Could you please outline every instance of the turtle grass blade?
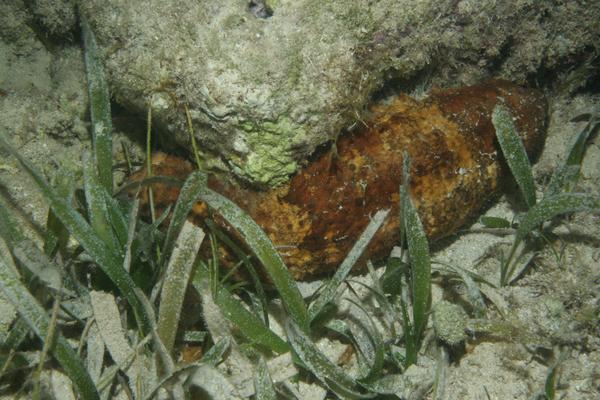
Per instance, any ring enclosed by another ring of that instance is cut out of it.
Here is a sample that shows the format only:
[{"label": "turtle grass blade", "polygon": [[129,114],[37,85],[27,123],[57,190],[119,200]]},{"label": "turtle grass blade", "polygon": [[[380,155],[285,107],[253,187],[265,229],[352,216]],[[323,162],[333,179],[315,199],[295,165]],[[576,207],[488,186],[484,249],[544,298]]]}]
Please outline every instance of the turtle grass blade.
[{"label": "turtle grass blade", "polygon": [[192,272],[193,264],[205,235],[202,229],[186,221],[178,236],[178,238],[170,257],[167,267],[162,288],[160,305],[157,326],[157,331],[165,346],[168,351],[172,352],[175,342],[177,332],[180,322],[180,318],[186,289],[190,280],[190,276]]},{"label": "turtle grass blade", "polygon": [[135,199],[132,204],[130,209],[128,221],[127,233],[127,237],[125,243],[124,249],[125,251],[123,263],[123,268],[129,273],[131,269],[131,263],[133,258],[132,255],[138,255],[135,253],[137,249],[133,247],[134,240],[136,236],[136,229],[138,217],[139,207],[139,199]]},{"label": "turtle grass blade", "polygon": [[[7,245],[11,248],[16,244],[20,242],[25,238],[21,229],[21,224],[14,219],[14,213],[12,212],[12,208],[5,199],[2,193],[0,193],[0,238],[4,239]],[[3,138],[0,134],[0,142]]]},{"label": "turtle grass blade", "polygon": [[221,230],[216,225],[213,221],[209,220],[205,221],[211,232],[215,234],[218,240],[230,249],[240,261],[242,259],[256,292],[256,297],[260,303],[260,307],[263,319],[268,328],[269,324],[269,318],[267,310],[267,298],[260,278],[248,254]]},{"label": "turtle grass blade", "polygon": [[555,400],[556,390],[557,377],[559,369],[555,366],[550,368],[550,369],[545,381],[544,390],[544,394],[546,399],[551,400]]},{"label": "turtle grass blade", "polygon": [[600,126],[600,115],[592,115],[589,121],[581,131],[573,137],[566,157],[562,164],[559,165],[552,176],[549,184],[544,194],[545,197],[557,194],[563,190],[570,191],[574,186],[580,173],[581,165],[585,151],[586,145],[590,137]]},{"label": "turtle grass blade", "polygon": [[31,240],[26,240],[16,245],[13,250],[13,257],[21,263],[25,269],[27,269],[31,275],[36,277],[43,285],[50,289],[55,293],[60,293],[66,297],[75,297],[76,293],[72,290],[73,284],[69,277],[64,274],[59,265],[58,265],[42,251]]},{"label": "turtle grass blade", "polygon": [[521,277],[531,266],[532,262],[536,258],[536,253],[529,251],[527,251],[524,247],[523,251],[518,252],[518,257],[514,258],[511,264],[506,267],[510,268],[505,272],[506,275],[501,277],[504,279],[505,284],[510,285]]},{"label": "turtle grass blade", "polygon": [[348,320],[348,325],[351,331],[353,338],[358,350],[357,355],[360,355],[359,360],[363,358],[366,363],[365,373],[357,382],[368,382],[379,374],[383,368],[384,364],[384,347],[383,339],[380,333],[377,329],[367,310],[358,302],[348,298],[346,300],[350,302],[358,309],[362,312],[363,316],[354,318]]},{"label": "turtle grass blade", "polygon": [[[242,305],[240,301],[235,299],[227,289],[217,282],[217,287],[215,293],[213,293],[214,300],[225,317],[235,325],[241,333],[245,336],[252,342],[265,347],[277,353],[283,353],[289,350],[289,346],[263,323],[260,318],[249,311]],[[193,279],[193,286],[201,293],[203,283],[202,282],[208,275],[208,270],[199,267]]]},{"label": "turtle grass blade", "polygon": [[[29,336],[30,329],[26,321],[22,318],[18,318],[11,327],[4,341],[0,343],[0,365],[4,374],[7,374],[12,368],[17,369],[21,366],[18,359],[15,358],[15,353],[10,353],[16,350]],[[29,362],[24,364],[29,365]]]},{"label": "turtle grass blade", "polygon": [[309,320],[306,306],[299,290],[282,259],[271,241],[263,230],[242,210],[233,202],[221,195],[205,187],[200,193],[200,199],[208,204],[211,208],[215,210],[233,227],[242,235],[246,243],[262,264],[279,293],[284,304],[291,317],[306,333],[309,329]]},{"label": "turtle grass blade", "polygon": [[530,163],[524,146],[518,134],[511,114],[507,107],[503,104],[499,103],[495,107],[492,113],[492,122],[496,131],[496,135],[505,159],[520,189],[526,203],[529,208],[534,206],[536,202],[535,187]]},{"label": "turtle grass blade", "polygon": [[417,362],[419,346],[418,345],[418,339],[414,333],[414,327],[410,320],[408,311],[405,300],[401,300],[400,304],[402,320],[403,332],[405,347],[404,367],[407,368],[411,365]]},{"label": "turtle grass blade", "polygon": [[563,193],[552,196],[543,198],[542,200],[528,211],[522,219],[517,230],[515,242],[521,242],[528,234],[542,223],[556,216],[567,213],[585,211],[600,212],[600,196],[596,195],[580,193]]},{"label": "turtle grass blade", "polygon": [[[39,305],[35,299],[14,273],[3,257],[0,257],[0,288],[4,294],[15,307],[32,331],[44,342],[48,335],[49,319],[44,309]],[[87,400],[99,399],[99,395],[91,378],[80,359],[64,337],[60,333],[55,332],[55,340],[51,349],[52,353],[76,387],[82,398]]]},{"label": "turtle grass blade", "polygon": [[552,196],[545,197],[527,212],[521,220],[516,233],[515,239],[506,262],[504,262],[501,271],[501,285],[504,286],[514,279],[513,273],[517,266],[520,256],[515,259],[515,255],[519,253],[523,247],[524,241],[530,232],[538,228],[542,223],[562,214],[581,211],[600,212],[600,196],[581,193],[563,193]]},{"label": "turtle grass blade", "polygon": [[0,145],[16,158],[27,173],[31,176],[57,216],[71,234],[107,275],[117,287],[133,308],[135,315],[143,332],[149,332],[150,326],[150,320],[135,292],[135,283],[123,267],[122,258],[109,246],[100,239],[85,219],[51,188],[38,171],[25,159],[0,135]]},{"label": "turtle grass blade", "polygon": [[487,228],[502,229],[506,229],[511,227],[511,222],[504,218],[487,216],[481,216],[479,220],[480,223]]},{"label": "turtle grass blade", "polygon": [[267,367],[265,360],[261,356],[258,366],[256,374],[254,379],[254,383],[256,395],[256,400],[277,400],[277,394]]},{"label": "turtle grass blade", "polygon": [[[426,393],[433,383],[433,379],[427,378],[416,381],[411,377],[403,374],[386,374],[373,381],[367,382],[361,382],[361,386],[370,391],[382,395],[390,395],[390,398],[413,398],[413,396],[405,397],[407,393],[414,394],[421,392]],[[415,398],[421,398],[423,397],[416,396]]]},{"label": "turtle grass blade", "polygon": [[556,391],[557,387],[562,363],[564,362],[566,358],[568,353],[564,351],[560,353],[558,358],[553,365],[549,368],[544,387],[544,395],[547,400],[554,400],[556,397]]},{"label": "turtle grass blade", "polygon": [[84,47],[84,55],[88,84],[88,91],[90,102],[90,110],[92,126],[92,141],[94,153],[94,157],[97,163],[97,172],[100,183],[109,194],[113,194],[112,153],[112,124],[110,106],[110,97],[107,83],[105,79],[102,63],[100,59],[95,37],[91,29],[85,16],[80,13],[82,36]]},{"label": "turtle grass blade", "polygon": [[292,321],[288,321],[286,325],[286,329],[290,343],[294,351],[304,366],[329,388],[340,395],[341,398],[371,398],[371,395],[364,395],[357,392],[358,386],[357,382],[343,371],[340,367],[331,362],[303,331]]},{"label": "turtle grass blade", "polygon": [[199,196],[206,184],[206,174],[200,171],[195,171],[188,176],[182,187],[179,196],[172,213],[171,221],[168,228],[163,248],[162,258],[160,265],[164,264],[165,260],[164,258],[172,252],[177,237],[182,228],[193,205],[197,201]]},{"label": "turtle grass blade", "polygon": [[[369,285],[364,282],[356,280],[352,280],[348,279],[347,282],[355,284],[361,286],[371,294],[375,298],[381,309],[382,316],[384,321],[388,324],[388,328],[393,332],[393,325],[396,320],[397,316],[392,302],[390,298],[382,291],[380,285],[376,283]],[[375,283],[375,279],[379,279],[378,277],[372,275]],[[372,265],[369,267],[372,268]],[[375,274],[375,271],[372,272]]]},{"label": "turtle grass blade", "polygon": [[334,275],[327,283],[319,295],[310,306],[309,313],[311,322],[317,318],[327,304],[333,301],[336,295],[339,286],[346,278],[351,269],[360,257],[382,224],[389,213],[389,210],[380,210],[374,216],[352,248]]},{"label": "turtle grass blade", "polygon": [[400,195],[402,228],[406,237],[411,267],[412,302],[413,324],[413,337],[419,344],[422,333],[426,326],[431,300],[431,265],[429,249],[429,245],[421,222],[416,209],[409,194],[409,180],[410,162],[408,154],[405,153],[403,164],[403,183],[400,187]]},{"label": "turtle grass blade", "polygon": [[[160,241],[164,236],[159,229],[159,227],[169,215],[170,211],[170,205],[165,210],[155,221],[150,224],[145,223],[138,218],[135,223],[140,225],[140,228],[133,238],[130,250],[130,260],[134,260],[140,256],[140,254],[144,254],[148,259],[153,260],[154,254],[150,254],[154,244]],[[130,219],[134,217],[131,214]]]},{"label": "turtle grass blade", "polygon": [[127,207],[123,207],[117,200],[105,191],[103,191],[108,212],[108,218],[118,241],[122,249],[126,245],[128,238],[128,224],[129,226],[128,216],[131,210],[131,205],[127,205]]},{"label": "turtle grass blade", "polygon": [[117,255],[120,251],[120,247],[118,239],[113,230],[109,215],[108,207],[106,201],[106,190],[98,179],[95,169],[95,163],[89,154],[84,154],[83,161],[84,188],[87,208],[90,223],[96,234],[103,242],[111,247]]},{"label": "turtle grass blade", "polygon": [[[49,209],[47,214],[46,229],[44,233],[44,251],[49,257],[53,257],[58,252],[66,256],[69,237],[69,233],[51,209]],[[75,177],[73,171],[64,168],[58,170],[51,183],[55,188],[58,194],[64,198],[69,202],[72,202],[74,193],[73,183],[75,182]]]},{"label": "turtle grass blade", "polygon": [[[443,266],[448,270],[446,271],[454,274],[464,283],[466,291],[466,298],[468,302],[473,308],[473,312],[477,318],[484,318],[486,307],[484,299],[479,287],[473,276],[477,277],[477,275],[469,271],[454,265],[440,262],[437,263]],[[479,277],[479,281],[491,285],[482,278]]]},{"label": "turtle grass blade", "polygon": [[387,262],[384,274],[380,277],[381,286],[383,293],[394,298],[401,294],[402,283],[402,279],[408,266],[400,258],[390,257]]},{"label": "turtle grass blade", "polygon": [[229,349],[231,345],[231,340],[229,336],[225,336],[212,346],[201,358],[200,362],[213,366],[217,366],[224,358],[226,353]]}]

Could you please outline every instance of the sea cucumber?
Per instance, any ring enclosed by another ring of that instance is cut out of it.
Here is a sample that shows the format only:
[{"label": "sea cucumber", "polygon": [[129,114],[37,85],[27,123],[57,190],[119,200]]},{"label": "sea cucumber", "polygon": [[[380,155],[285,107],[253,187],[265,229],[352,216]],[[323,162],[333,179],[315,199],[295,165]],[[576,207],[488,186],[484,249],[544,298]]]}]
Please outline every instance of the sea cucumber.
[{"label": "sea cucumber", "polygon": [[[368,247],[362,258],[376,259],[386,256],[399,240],[399,188],[401,184],[403,150],[411,155],[411,193],[429,239],[434,240],[453,233],[479,211],[498,190],[506,168],[497,147],[491,114],[496,104],[502,101],[510,110],[529,155],[533,157],[544,142],[547,106],[544,96],[537,90],[522,88],[506,81],[494,80],[480,85],[449,89],[435,89],[423,102],[401,94],[392,103],[375,106],[364,130],[343,135],[337,140],[336,152],[323,152],[295,175],[288,183],[267,191],[253,189],[234,180],[209,176],[209,186],[238,204],[263,228],[278,249],[294,278],[304,280],[332,271],[341,263],[375,212],[381,209],[391,209],[389,216]],[[193,169],[190,163],[178,157],[158,153],[152,158],[154,175],[165,175],[184,179]],[[178,189],[157,184],[154,188],[155,202],[159,208],[176,201]],[[200,225],[207,214],[207,205],[198,202],[193,209],[193,219]],[[142,180],[146,173],[142,170],[133,175],[132,180]],[[231,232],[225,222],[217,218],[216,222]],[[147,203],[146,195],[142,195],[142,204]]]}]

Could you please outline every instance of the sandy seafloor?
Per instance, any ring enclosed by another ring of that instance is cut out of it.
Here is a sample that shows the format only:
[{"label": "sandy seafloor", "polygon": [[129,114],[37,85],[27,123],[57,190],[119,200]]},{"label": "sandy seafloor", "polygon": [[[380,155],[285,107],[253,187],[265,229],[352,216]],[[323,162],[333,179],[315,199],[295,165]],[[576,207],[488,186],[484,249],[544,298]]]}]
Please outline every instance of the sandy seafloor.
[{"label": "sandy seafloor", "polygon": [[[468,339],[464,351],[456,353],[447,368],[445,399],[527,399],[543,389],[549,365],[543,354],[567,352],[561,367],[557,398],[572,399],[600,399],[600,215],[582,213],[569,216],[554,225],[552,230],[556,237],[538,256],[533,267],[510,287],[487,291],[507,319],[522,327],[528,333],[511,337],[476,337]],[[80,168],[82,152],[89,148],[86,84],[81,50],[75,45],[49,50],[34,37],[20,39],[18,44],[5,38],[0,44],[0,133],[6,136],[26,158],[43,171],[50,181],[58,170],[65,168],[76,171]],[[564,97],[549,91],[550,116],[547,140],[542,154],[534,169],[540,196],[551,173],[563,156],[570,138],[583,127],[584,122],[569,122],[572,118],[585,111],[600,107],[600,96],[597,86]],[[492,282],[497,282],[499,263],[494,252],[500,244],[510,243],[510,238],[472,231],[467,226],[464,231],[434,246],[433,258],[476,271]],[[47,207],[37,190],[12,158],[0,152],[0,188],[31,221],[29,228],[32,233],[46,222]],[[600,139],[597,134],[588,144],[578,190],[593,193],[600,193]],[[139,141],[131,140],[131,130],[139,130],[142,119],[131,118],[122,112],[116,123],[115,151],[117,159],[122,158],[121,143],[128,147],[134,156],[143,157]],[[513,218],[516,201],[502,197],[486,210],[486,215]],[[434,302],[443,297],[460,301],[461,289],[445,286],[443,293],[438,286],[434,291]],[[497,308],[488,305],[488,318],[500,318]],[[550,246],[562,255],[558,260]]]}]

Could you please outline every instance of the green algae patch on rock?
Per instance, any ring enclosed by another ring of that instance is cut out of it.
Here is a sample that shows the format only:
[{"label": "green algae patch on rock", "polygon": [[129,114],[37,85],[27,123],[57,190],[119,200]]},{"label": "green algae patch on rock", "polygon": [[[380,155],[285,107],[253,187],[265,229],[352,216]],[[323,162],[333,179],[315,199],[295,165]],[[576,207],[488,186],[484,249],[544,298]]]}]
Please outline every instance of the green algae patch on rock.
[{"label": "green algae patch on rock", "polygon": [[244,145],[248,148],[249,154],[245,161],[238,164],[234,164],[234,168],[239,174],[260,185],[271,186],[276,186],[287,181],[290,175],[296,171],[298,166],[293,149],[294,145],[302,142],[306,136],[304,128],[287,117],[281,117],[274,121],[266,121],[259,125],[248,123],[243,124],[242,128],[247,134]]}]

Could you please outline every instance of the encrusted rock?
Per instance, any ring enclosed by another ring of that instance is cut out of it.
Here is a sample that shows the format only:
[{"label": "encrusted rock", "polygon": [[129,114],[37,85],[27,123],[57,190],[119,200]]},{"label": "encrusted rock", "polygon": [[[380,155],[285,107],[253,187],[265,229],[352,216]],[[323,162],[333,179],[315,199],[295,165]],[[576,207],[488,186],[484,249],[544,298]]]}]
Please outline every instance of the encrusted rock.
[{"label": "encrusted rock", "polygon": [[[272,186],[285,182],[318,146],[337,137],[344,128],[361,125],[374,93],[388,83],[399,85],[404,90],[435,84],[441,86],[477,83],[491,76],[500,76],[518,83],[533,82],[538,70],[547,75],[552,68],[586,60],[586,49],[594,49],[599,32],[600,2],[563,2],[559,5],[517,0],[500,1],[488,0],[441,1],[437,0],[385,0],[374,2],[360,0],[300,1],[186,0],[171,2],[160,0],[92,0],[79,3],[97,35],[114,98],[127,108],[144,115],[149,105],[153,106],[154,126],[161,128],[164,146],[178,146],[191,150],[183,105],[188,106],[204,157],[216,168],[225,169],[255,185]],[[252,4],[261,4],[271,11],[258,14]]]}]

